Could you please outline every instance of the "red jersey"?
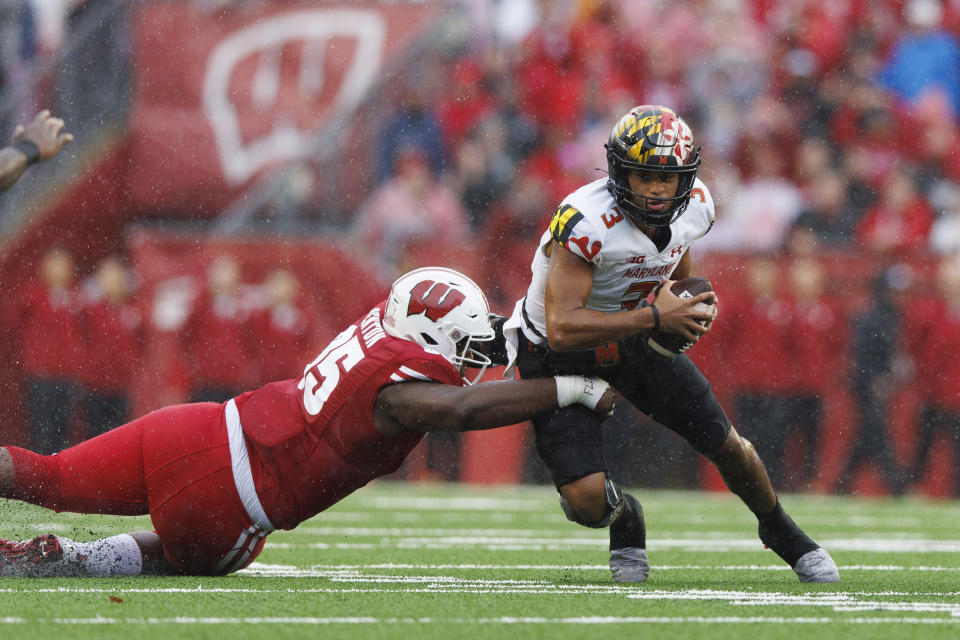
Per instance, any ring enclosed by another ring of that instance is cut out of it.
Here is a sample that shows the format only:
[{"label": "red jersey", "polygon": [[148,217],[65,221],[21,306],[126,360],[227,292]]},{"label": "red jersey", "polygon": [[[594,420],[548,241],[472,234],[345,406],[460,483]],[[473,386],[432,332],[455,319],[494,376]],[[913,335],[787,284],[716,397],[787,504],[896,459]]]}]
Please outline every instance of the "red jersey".
[{"label": "red jersey", "polygon": [[945,300],[940,300],[926,311],[930,315],[923,341],[918,346],[916,356],[918,363],[917,371],[919,387],[925,395],[925,401],[941,409],[952,412],[960,412],[960,360],[956,356],[956,346],[960,340],[960,305],[953,305]]},{"label": "red jersey", "polygon": [[85,357],[79,314],[81,303],[76,290],[53,291],[38,281],[27,286],[18,310],[18,323],[21,328],[21,360],[24,373],[31,377],[62,379],[77,379],[81,372],[81,364]]},{"label": "red jersey", "polygon": [[193,365],[193,382],[196,387],[221,387],[239,389],[246,388],[251,382],[253,370],[249,340],[250,328],[248,312],[237,296],[204,294],[196,303],[185,328],[189,360]]},{"label": "red jersey", "polygon": [[300,360],[308,351],[313,333],[311,318],[305,311],[294,306],[284,306],[260,310],[251,317],[259,371],[257,377],[259,383],[283,379],[297,374],[303,364]]},{"label": "red jersey", "polygon": [[464,380],[449,360],[414,343],[387,335],[381,325],[385,303],[380,304],[338,335],[306,368],[302,377],[273,383],[235,398],[249,454],[254,483],[265,512],[275,528],[290,529],[342,499],[375,478],[395,471],[424,435],[420,432],[404,432],[395,436],[385,436],[375,429],[372,417],[377,394],[386,385],[411,380],[427,380],[461,387]]},{"label": "red jersey", "polygon": [[87,355],[84,368],[84,380],[88,388],[102,392],[127,392],[138,371],[142,347],[143,316],[137,304],[116,304],[101,300],[89,305],[82,314],[83,324],[86,335]]},{"label": "red jersey", "polygon": [[786,388],[793,392],[806,393],[821,393],[840,384],[844,370],[845,355],[843,351],[846,327],[838,310],[824,299],[810,302],[792,302],[788,314],[789,319],[786,329],[786,351],[780,353],[780,358],[770,353],[769,358],[785,369],[784,376]]},{"label": "red jersey", "polygon": [[742,302],[734,303],[735,314],[726,316],[724,320],[728,325],[724,334],[730,341],[723,346],[730,355],[729,367],[734,371],[732,378],[736,391],[770,393],[782,391],[786,381],[782,354],[788,353],[787,332],[790,320],[790,307],[785,300],[766,298],[747,298]]}]

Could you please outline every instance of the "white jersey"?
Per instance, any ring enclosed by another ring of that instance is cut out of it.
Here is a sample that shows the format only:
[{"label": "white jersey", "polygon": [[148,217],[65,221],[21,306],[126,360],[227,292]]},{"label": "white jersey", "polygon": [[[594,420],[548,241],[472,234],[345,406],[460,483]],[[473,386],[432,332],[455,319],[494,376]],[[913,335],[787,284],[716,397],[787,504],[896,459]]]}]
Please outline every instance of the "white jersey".
[{"label": "white jersey", "polygon": [[604,312],[617,312],[634,308],[661,282],[670,276],[691,244],[709,231],[715,220],[714,204],[708,189],[698,178],[695,182],[687,209],[670,227],[670,239],[662,250],[620,212],[606,186],[608,178],[602,178],[582,187],[568,196],[560,205],[548,229],[541,238],[531,266],[532,278],[526,297],[518,303],[508,325],[522,327],[527,338],[540,343],[546,333],[544,300],[549,260],[542,249],[552,240],[593,265],[593,284],[586,308]]}]

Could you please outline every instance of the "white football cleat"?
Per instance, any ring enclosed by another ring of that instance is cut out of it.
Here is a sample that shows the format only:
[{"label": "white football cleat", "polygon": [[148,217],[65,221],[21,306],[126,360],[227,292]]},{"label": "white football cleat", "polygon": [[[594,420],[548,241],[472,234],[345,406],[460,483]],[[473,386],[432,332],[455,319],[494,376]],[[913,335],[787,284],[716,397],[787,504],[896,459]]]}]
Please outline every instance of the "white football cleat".
[{"label": "white football cleat", "polygon": [[801,556],[793,568],[801,582],[830,583],[839,582],[840,578],[837,566],[827,551],[819,547]]},{"label": "white football cleat", "polygon": [[618,549],[611,550],[609,564],[614,582],[623,583],[638,583],[646,581],[650,572],[650,567],[646,550],[635,547],[626,547]]}]

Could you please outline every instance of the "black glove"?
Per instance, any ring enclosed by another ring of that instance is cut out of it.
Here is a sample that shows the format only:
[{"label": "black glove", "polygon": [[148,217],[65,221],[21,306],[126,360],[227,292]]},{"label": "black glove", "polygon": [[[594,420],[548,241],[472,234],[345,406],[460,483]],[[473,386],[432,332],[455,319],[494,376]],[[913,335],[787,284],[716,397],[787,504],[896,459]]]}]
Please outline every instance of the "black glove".
[{"label": "black glove", "polygon": [[506,346],[506,341],[503,331],[503,326],[509,318],[491,312],[488,317],[494,330],[495,337],[491,342],[483,343],[489,349],[486,354],[490,359],[493,365],[498,366],[506,366],[508,363],[508,356]]}]

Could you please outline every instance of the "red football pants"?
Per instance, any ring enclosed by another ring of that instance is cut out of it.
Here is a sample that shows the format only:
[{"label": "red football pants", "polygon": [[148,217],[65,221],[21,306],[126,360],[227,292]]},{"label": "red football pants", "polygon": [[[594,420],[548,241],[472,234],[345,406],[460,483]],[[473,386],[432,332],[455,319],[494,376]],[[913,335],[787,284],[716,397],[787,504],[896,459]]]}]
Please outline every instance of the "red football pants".
[{"label": "red football pants", "polygon": [[16,447],[7,447],[14,462],[14,489],[9,496],[58,511],[128,515],[149,514],[170,563],[181,573],[207,575],[231,573],[248,565],[262,550],[265,533],[252,524],[241,502],[233,478],[223,404],[199,403],[164,408],[54,455],[44,456]]}]

